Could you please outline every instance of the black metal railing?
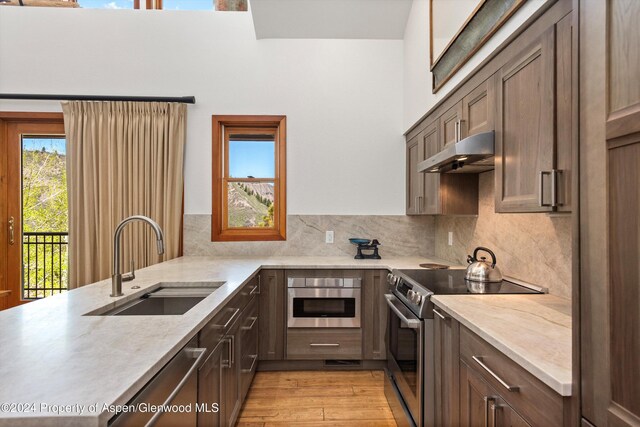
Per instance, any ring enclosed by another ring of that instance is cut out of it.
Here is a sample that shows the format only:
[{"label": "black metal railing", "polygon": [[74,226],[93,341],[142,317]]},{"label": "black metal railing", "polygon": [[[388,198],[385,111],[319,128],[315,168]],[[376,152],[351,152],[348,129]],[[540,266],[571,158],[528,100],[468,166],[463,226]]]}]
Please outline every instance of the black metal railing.
[{"label": "black metal railing", "polygon": [[68,232],[23,232],[23,299],[34,299],[43,298],[54,294],[63,292],[68,289]]}]

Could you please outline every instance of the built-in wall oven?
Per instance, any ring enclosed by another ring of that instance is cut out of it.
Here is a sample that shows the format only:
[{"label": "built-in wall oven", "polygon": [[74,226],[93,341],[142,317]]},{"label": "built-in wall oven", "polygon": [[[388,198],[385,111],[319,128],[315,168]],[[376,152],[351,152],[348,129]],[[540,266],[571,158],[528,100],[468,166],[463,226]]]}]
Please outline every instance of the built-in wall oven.
[{"label": "built-in wall oven", "polygon": [[288,286],[288,319],[287,324],[288,328],[307,327],[316,327],[327,328],[334,327],[357,328],[361,326],[361,278],[294,277],[288,276],[287,280]]}]

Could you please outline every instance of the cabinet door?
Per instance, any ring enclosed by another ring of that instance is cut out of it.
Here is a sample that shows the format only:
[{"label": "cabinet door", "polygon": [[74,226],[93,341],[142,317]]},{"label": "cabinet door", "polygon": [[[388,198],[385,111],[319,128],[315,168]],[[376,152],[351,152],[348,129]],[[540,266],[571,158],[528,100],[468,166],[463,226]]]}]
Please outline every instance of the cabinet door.
[{"label": "cabinet door", "polygon": [[496,212],[540,212],[551,211],[551,171],[554,166],[555,134],[555,74],[554,70],[555,52],[555,27],[550,27],[536,42],[507,64],[499,72],[497,92],[499,101],[496,128],[495,182]]},{"label": "cabinet door", "polygon": [[[440,174],[436,173],[423,173],[422,180],[423,193],[420,202],[422,213],[431,215],[440,214]],[[437,154],[440,150],[440,142],[438,132],[438,121],[436,120],[424,130],[422,134],[423,154],[423,160]]]},{"label": "cabinet door", "polygon": [[435,386],[435,426],[453,426],[458,425],[459,405],[459,323],[444,313],[440,309],[434,308],[434,346]]},{"label": "cabinet door", "polygon": [[489,409],[489,404],[496,394],[488,384],[475,372],[462,361],[460,361],[460,426],[472,427],[481,426],[485,427],[488,425]]},{"label": "cabinet door", "polygon": [[422,173],[418,173],[417,164],[423,159],[424,155],[422,151],[423,147],[421,143],[422,133],[416,136],[407,142],[406,153],[406,215],[415,215],[420,213],[420,197],[422,197],[423,189]]},{"label": "cabinet door", "polygon": [[240,322],[237,320],[229,330],[224,339],[226,352],[222,355],[223,359],[222,374],[222,402],[222,415],[225,426],[234,426],[241,407],[240,392],[240,375],[239,362],[241,355],[239,341],[239,330]]},{"label": "cabinet door", "polygon": [[259,318],[258,322],[259,332],[259,360],[284,360],[285,338],[286,326],[285,322],[286,318],[286,306],[285,302],[286,292],[286,285],[284,281],[284,274],[283,270],[261,270],[260,275]]},{"label": "cabinet door", "polygon": [[578,80],[577,69],[573,56],[575,50],[573,44],[573,14],[569,14],[556,24],[556,94],[557,98],[556,105],[556,157],[555,168],[558,172],[557,179],[558,204],[557,210],[561,212],[570,212],[572,208],[571,198],[572,194],[573,155],[574,149],[577,145],[576,137],[577,115],[577,103],[574,99],[574,83]]},{"label": "cabinet door", "polygon": [[364,274],[364,282],[362,285],[362,310],[363,358],[366,360],[386,360],[387,316],[387,307],[384,295],[388,289],[387,280],[388,270],[366,270]]},{"label": "cabinet door", "polygon": [[466,96],[462,99],[462,114],[461,137],[462,138],[479,133],[490,131],[495,129],[495,110],[496,106],[495,99],[495,80],[496,76],[494,75],[481,84]]},{"label": "cabinet door", "polygon": [[256,296],[250,302],[243,312],[240,320],[240,336],[239,349],[241,354],[240,359],[240,397],[242,402],[246,396],[256,371],[258,359],[258,322],[259,318],[258,307],[258,296]]},{"label": "cabinet door", "polygon": [[222,406],[222,377],[223,353],[227,351],[227,346],[223,343],[219,343],[199,370],[198,375],[198,401],[199,405],[207,407],[207,411],[199,410],[197,416],[197,422],[199,427],[218,427],[223,425],[221,416]]},{"label": "cabinet door", "polygon": [[[460,425],[466,427],[486,427],[490,426],[497,427],[531,427],[514,409],[510,407],[494,389],[482,379],[480,375],[462,361],[460,361]],[[436,423],[436,425],[456,425],[454,424],[440,424]]]},{"label": "cabinet door", "polygon": [[441,141],[440,146],[443,147],[457,142],[461,137],[459,133],[459,128],[462,117],[462,101],[460,101],[440,116],[440,137]]}]

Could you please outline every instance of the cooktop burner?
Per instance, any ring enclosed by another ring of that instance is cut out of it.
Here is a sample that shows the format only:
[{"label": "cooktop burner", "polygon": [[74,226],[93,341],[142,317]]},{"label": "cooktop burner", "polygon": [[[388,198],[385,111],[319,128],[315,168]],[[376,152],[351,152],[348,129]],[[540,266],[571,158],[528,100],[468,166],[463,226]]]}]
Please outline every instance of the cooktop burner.
[{"label": "cooktop burner", "polygon": [[430,296],[435,295],[472,294],[532,294],[543,293],[542,291],[520,285],[507,280],[493,283],[486,283],[472,282],[465,279],[466,270],[462,269],[431,270],[423,269],[394,269],[388,276],[389,285],[393,288],[392,292],[398,297],[419,317],[431,316],[430,303]]},{"label": "cooktop burner", "polygon": [[466,270],[435,270],[413,269],[396,270],[415,284],[420,285],[432,293],[444,295],[451,294],[469,294],[476,293],[499,294],[522,294],[539,293],[541,292],[504,280],[500,282],[483,284],[471,283],[465,280],[465,276]]}]

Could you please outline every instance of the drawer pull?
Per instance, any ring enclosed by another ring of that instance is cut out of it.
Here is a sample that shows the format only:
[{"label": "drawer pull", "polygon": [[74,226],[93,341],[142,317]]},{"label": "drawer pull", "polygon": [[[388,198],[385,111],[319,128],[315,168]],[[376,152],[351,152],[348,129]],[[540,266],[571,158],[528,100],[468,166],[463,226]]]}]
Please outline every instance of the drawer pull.
[{"label": "drawer pull", "polygon": [[239,314],[240,310],[239,308],[236,308],[233,314],[229,319],[224,325],[215,325],[215,328],[220,329],[227,329],[233,322],[238,314]]},{"label": "drawer pull", "polygon": [[258,318],[257,316],[255,317],[251,317],[249,318],[253,320],[249,326],[244,326],[243,325],[242,330],[252,330]]},{"label": "drawer pull", "polygon": [[251,365],[250,368],[241,370],[242,373],[249,373],[253,371],[258,358],[258,357],[257,353],[256,355],[252,355],[250,356],[253,360]]},{"label": "drawer pull", "polygon": [[519,386],[511,386],[509,385],[489,368],[486,364],[485,365],[480,357],[476,356],[472,356],[472,359],[482,367],[486,371],[506,389],[510,392],[519,392]]},{"label": "drawer pull", "polygon": [[433,313],[435,314],[443,320],[446,320],[447,318],[447,317],[440,313],[437,309],[433,309]]},{"label": "drawer pull", "polygon": [[312,347],[338,347],[341,345],[338,343],[310,343],[309,346]]},{"label": "drawer pull", "polygon": [[249,296],[252,296],[256,294],[260,294],[260,285],[258,284],[250,291]]}]

